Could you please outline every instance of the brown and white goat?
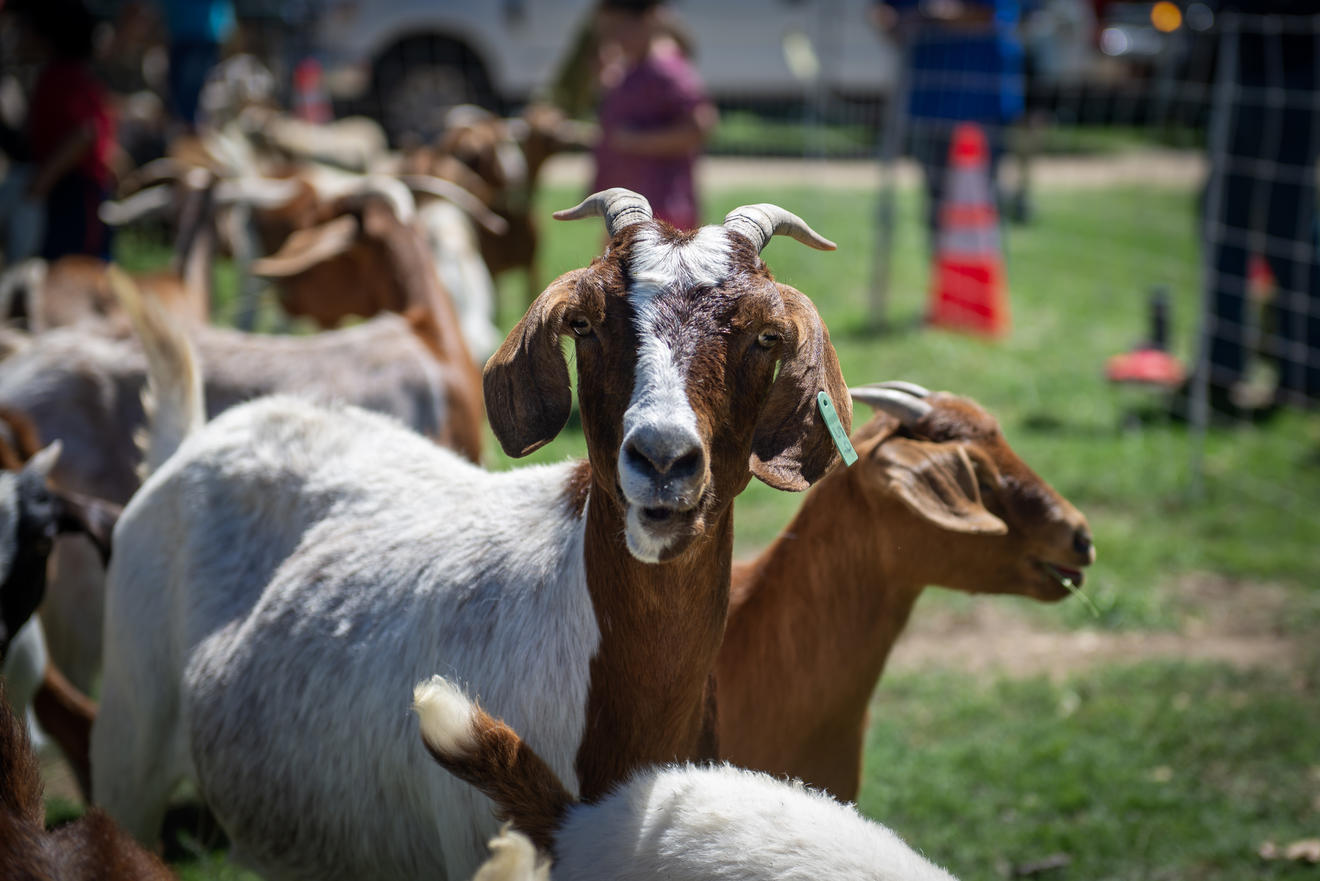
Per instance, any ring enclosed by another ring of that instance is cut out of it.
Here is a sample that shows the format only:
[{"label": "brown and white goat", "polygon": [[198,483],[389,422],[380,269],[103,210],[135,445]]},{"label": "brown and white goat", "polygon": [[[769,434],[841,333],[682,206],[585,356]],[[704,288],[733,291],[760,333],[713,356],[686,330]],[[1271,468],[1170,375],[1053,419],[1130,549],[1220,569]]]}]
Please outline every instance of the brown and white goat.
[{"label": "brown and white goat", "polygon": [[[104,203],[99,211],[106,222],[119,227],[157,216],[170,216],[177,230],[171,267],[133,275],[138,284],[151,289],[170,312],[187,321],[202,324],[209,321],[212,298],[212,266],[216,248],[215,211],[240,204],[271,209],[294,198],[298,191],[290,181],[261,179],[224,180],[201,168],[184,171],[170,161],[167,170],[152,162],[141,171],[143,188],[120,201]],[[0,316],[35,332],[87,322],[97,323],[120,316],[117,301],[109,286],[106,261],[90,256],[72,255],[50,262],[32,259],[8,272],[0,283]]]},{"label": "brown and white goat", "polygon": [[755,559],[734,565],[730,615],[717,667],[721,756],[735,764],[796,777],[848,801],[857,797],[869,701],[889,655],[925,585],[938,585],[973,593],[1018,594],[1053,602],[1069,595],[1062,578],[1080,584],[1095,554],[1087,519],[1025,464],[1008,445],[995,419],[972,400],[900,382],[852,389],[853,399],[879,410],[853,437],[860,459],[853,467],[832,472],[807,494],[797,515],[770,547]]},{"label": "brown and white goat", "polygon": [[464,183],[465,176],[456,174],[446,160],[456,158],[485,184],[490,207],[509,224],[506,232],[498,235],[486,229],[478,229],[481,252],[493,277],[510,270],[523,269],[528,273],[528,297],[534,297],[540,288],[536,267],[539,234],[532,208],[539,175],[546,160],[565,149],[589,146],[590,137],[582,125],[565,118],[563,113],[548,105],[530,105],[519,119],[503,119],[478,108],[463,105],[450,112],[445,131],[436,148],[437,157],[426,172]]},{"label": "brown and white goat", "polygon": [[775,233],[830,248],[798,218],[772,205],[739,208],[721,225],[683,234],[654,219],[644,198],[608,190],[560,217],[604,216],[611,243],[606,255],[558,279],[539,297],[485,368],[484,388],[494,432],[509,455],[523,456],[553,439],[570,417],[571,385],[561,339],[573,337],[588,460],[488,473],[370,413],[273,397],[245,404],[194,430],[131,501],[118,527],[107,596],[102,702],[93,736],[94,791],[113,816],[142,839],[155,839],[166,798],[179,779],[190,776],[247,862],[269,875],[345,879],[467,878],[494,829],[487,800],[440,770],[420,768],[415,729],[397,714],[411,682],[442,668],[503,709],[565,781],[587,799],[600,796],[640,765],[716,755],[711,676],[728,608],[734,498],[754,475],[775,487],[801,491],[839,458],[816,408],[820,391],[833,395],[846,424],[852,411],[827,332],[810,299],[773,278],[758,254]]},{"label": "brown and white goat", "polygon": [[454,302],[441,282],[419,229],[410,222],[411,198],[405,190],[407,209],[401,209],[395,200],[369,194],[351,201],[349,209],[324,225],[295,232],[279,253],[253,264],[256,274],[282,281],[282,301],[289,314],[311,317],[324,328],[334,327],[347,315],[373,316],[381,312],[404,313],[438,360],[447,367],[447,399],[453,446],[477,461],[480,456],[483,413],[479,374],[463,334]]},{"label": "brown and white goat", "polygon": [[[549,872],[556,881],[814,881],[954,881],[953,877],[918,854],[889,829],[860,815],[856,808],[799,783],[727,765],[670,764],[640,768],[594,802],[576,800],[536,752],[507,725],[491,717],[449,681],[437,675],[415,687],[413,704],[426,748],[443,767],[490,797],[500,814],[554,860]],[[537,861],[523,850],[520,862],[525,881],[533,879]]]},{"label": "brown and white goat", "polygon": [[174,876],[159,859],[142,848],[101,810],[94,808],[78,820],[48,832],[45,827],[45,809],[40,768],[21,719],[8,707],[4,684],[0,680],[0,876],[27,881],[173,881]]}]

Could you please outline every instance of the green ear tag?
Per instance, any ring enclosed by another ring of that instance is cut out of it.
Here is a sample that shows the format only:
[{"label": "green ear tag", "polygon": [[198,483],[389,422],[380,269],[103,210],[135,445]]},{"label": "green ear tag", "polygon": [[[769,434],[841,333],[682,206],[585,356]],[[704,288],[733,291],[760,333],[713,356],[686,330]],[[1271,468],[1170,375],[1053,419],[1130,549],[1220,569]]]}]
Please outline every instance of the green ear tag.
[{"label": "green ear tag", "polygon": [[844,461],[845,466],[850,466],[856,462],[858,457],[840,420],[830,397],[827,392],[821,390],[817,395],[818,406],[827,428]]}]

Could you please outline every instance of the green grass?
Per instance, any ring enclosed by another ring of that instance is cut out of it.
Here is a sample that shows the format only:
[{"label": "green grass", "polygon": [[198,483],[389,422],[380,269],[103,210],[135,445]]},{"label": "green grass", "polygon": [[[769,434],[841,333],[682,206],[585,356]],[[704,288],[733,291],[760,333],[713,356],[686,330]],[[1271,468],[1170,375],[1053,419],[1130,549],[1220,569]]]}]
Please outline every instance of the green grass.
[{"label": "green grass", "polygon": [[1005,878],[1005,869],[1061,852],[1072,858],[1069,869],[1042,877],[1088,879],[1254,879],[1314,877],[1315,867],[1258,861],[1256,851],[1266,839],[1282,844],[1317,834],[1320,759],[1314,734],[1320,727],[1320,698],[1314,678],[1306,688],[1277,674],[1236,672],[1221,667],[1151,662],[1112,668],[1054,683],[1044,678],[982,682],[950,674],[893,677],[882,684],[875,701],[860,808],[886,822],[963,880]]},{"label": "green grass", "polygon": [[[765,252],[778,278],[811,295],[830,328],[845,375],[852,384],[900,377],[971,396],[995,412],[1019,455],[1090,516],[1100,557],[1087,588],[1104,612],[1102,623],[1115,627],[1166,625],[1173,620],[1160,584],[1182,574],[1201,571],[1315,587],[1320,584],[1320,517],[1311,500],[1320,498],[1320,422],[1307,414],[1285,413],[1267,427],[1239,426],[1211,431],[1206,447],[1206,497],[1192,499],[1189,432],[1161,418],[1133,425],[1128,411],[1160,405],[1155,393],[1111,387],[1102,376],[1105,358],[1129,347],[1146,333],[1146,297],[1152,285],[1167,285],[1172,293],[1176,350],[1185,358],[1191,354],[1199,311],[1199,275],[1192,192],[1157,188],[1042,191],[1034,224],[1008,230],[1008,270],[1014,326],[1008,340],[993,342],[919,327],[926,300],[927,254],[914,193],[901,193],[887,333],[872,333],[868,292],[872,270],[874,193],[827,190],[782,181],[767,189],[718,190],[707,195],[706,215],[714,219],[740,203],[773,200],[797,212],[840,245],[836,253],[820,253],[779,238]],[[788,522],[799,500],[754,482],[736,504],[737,543],[740,554],[762,547]],[[542,274],[547,278],[580,264],[600,246],[598,224],[549,224]],[[581,433],[571,428],[533,458],[544,461],[584,453]],[[521,308],[521,278],[503,284],[506,326]],[[545,211],[574,202],[575,192],[549,189],[539,199]],[[1061,615],[1074,624],[1090,621],[1080,604],[1068,604]],[[494,467],[510,466],[492,442]]]},{"label": "green grass", "polygon": [[[1170,587],[1181,577],[1204,572],[1289,586],[1295,599],[1279,632],[1303,637],[1320,629],[1320,422],[1313,414],[1285,413],[1266,427],[1213,428],[1206,446],[1204,497],[1192,499],[1188,432],[1164,420],[1132,421],[1130,411],[1160,403],[1148,393],[1110,387],[1103,378],[1104,360],[1144,336],[1147,293],[1153,284],[1170,287],[1177,353],[1192,352],[1200,298],[1193,192],[1163,186],[1040,191],[1034,225],[1006,232],[1014,329],[1006,340],[993,342],[922,328],[928,262],[915,193],[902,191],[886,333],[873,333],[868,291],[872,271],[874,192],[814,188],[806,165],[800,178],[744,189],[717,188],[706,194],[706,215],[716,219],[737,204],[771,200],[799,213],[841,248],[826,254],[777,238],[764,255],[780,279],[811,295],[829,326],[846,375],[853,384],[899,377],[973,396],[998,415],[1017,453],[1089,516],[1100,555],[1086,588],[1103,613],[1095,622],[1078,603],[1013,605],[1045,627],[1174,628],[1192,609]],[[1042,877],[1086,879],[1230,879],[1303,877],[1305,868],[1259,862],[1253,855],[1260,842],[1313,836],[1320,830],[1317,665],[1302,674],[1241,673],[1224,666],[1149,662],[1051,680],[972,680],[951,674],[921,673],[889,678],[878,693],[861,804],[966,879],[1005,877],[1006,868],[1060,851],[1070,854],[1072,867]],[[737,502],[737,546],[744,555],[764,545],[786,524],[800,500],[754,482]],[[542,278],[582,265],[601,248],[600,223],[545,223]],[[542,462],[585,453],[580,427],[574,419],[560,437],[528,459]],[[503,280],[501,325],[510,327],[525,307],[521,277]],[[180,865],[185,878],[237,880],[245,876],[208,858]],[[124,238],[124,263],[156,266],[162,252],[140,239]],[[561,186],[538,195],[541,217],[581,195]],[[513,466],[491,439],[487,462],[496,469]],[[947,608],[985,600],[930,597]],[[216,311],[232,315],[232,297],[225,293]]]}]

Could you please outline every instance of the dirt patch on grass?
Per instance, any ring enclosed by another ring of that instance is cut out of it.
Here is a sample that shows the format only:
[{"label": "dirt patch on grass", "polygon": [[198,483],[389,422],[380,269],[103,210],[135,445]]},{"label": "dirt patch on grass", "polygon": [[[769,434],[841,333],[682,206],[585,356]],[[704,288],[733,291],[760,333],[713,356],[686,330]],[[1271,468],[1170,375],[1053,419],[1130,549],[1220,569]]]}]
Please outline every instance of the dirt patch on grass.
[{"label": "dirt patch on grass", "polygon": [[1175,632],[1149,631],[1112,632],[1092,629],[1069,631],[1048,628],[1006,604],[986,597],[963,610],[916,610],[909,628],[892,653],[889,670],[912,671],[935,668],[950,669],[981,675],[1024,677],[1045,674],[1058,678],[1102,664],[1135,662],[1154,658],[1220,662],[1240,668],[1268,668],[1287,672],[1299,670],[1305,657],[1301,640],[1284,626],[1293,591],[1279,585],[1252,583],[1206,574],[1181,577],[1169,587],[1183,621]]}]

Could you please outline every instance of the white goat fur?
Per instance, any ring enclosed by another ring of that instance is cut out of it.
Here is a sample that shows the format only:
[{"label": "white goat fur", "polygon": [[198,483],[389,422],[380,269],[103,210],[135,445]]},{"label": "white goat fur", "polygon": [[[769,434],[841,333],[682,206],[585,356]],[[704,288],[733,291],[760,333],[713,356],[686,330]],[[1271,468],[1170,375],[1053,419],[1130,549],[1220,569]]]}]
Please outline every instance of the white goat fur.
[{"label": "white goat fur", "polygon": [[550,881],[548,863],[526,836],[506,826],[498,836],[489,842],[491,855],[473,877],[471,881]]},{"label": "white goat fur", "polygon": [[[555,835],[555,861],[550,870],[553,881],[762,881],[954,881],[953,877],[914,851],[891,830],[860,815],[854,806],[840,803],[827,794],[765,774],[723,765],[702,767],[684,764],[647,767],[596,803],[570,805]],[[419,716],[422,737],[432,749],[450,754],[477,747],[472,733],[473,707],[459,689],[437,675],[414,689],[414,706]]]},{"label": "white goat fur", "polygon": [[494,285],[489,271],[481,255],[474,222],[462,209],[442,199],[432,199],[419,206],[417,215],[436,269],[444,286],[449,292],[459,318],[462,333],[474,359],[483,364],[502,342],[502,334],[494,323],[495,311]]},{"label": "white goat fur", "polygon": [[235,843],[235,857],[271,879],[467,878],[485,855],[485,843],[498,829],[488,801],[429,762],[407,711],[410,684],[437,668],[467,685],[521,726],[562,779],[576,789],[573,761],[584,726],[589,663],[600,639],[586,585],[582,551],[583,522],[563,494],[573,463],[489,474],[388,419],[349,407],[329,409],[288,397],[272,397],[231,409],[188,439],[132,499],[119,522],[108,587],[102,705],[93,735],[94,792],[113,817],[144,842],[155,839],[166,797],[182,778],[193,778]]},{"label": "white goat fur", "polygon": [[[422,433],[437,433],[448,417],[444,389],[446,370],[399,315],[382,315],[350,328],[306,336],[261,335],[209,327],[195,328],[195,340],[206,381],[208,410],[213,414],[256,395],[279,391],[302,394],[321,400],[343,400],[397,416]],[[52,483],[60,488],[123,504],[139,484],[137,470],[140,454],[133,435],[144,424],[141,397],[146,378],[146,358],[137,340],[112,338],[84,328],[60,328],[23,340],[13,355],[0,362],[0,403],[22,411],[33,420],[42,439],[63,441],[65,450],[52,475]],[[104,578],[99,557],[82,536],[59,536],[52,556],[54,571],[41,612],[54,661],[80,689],[90,690],[100,662],[102,638],[101,612]],[[175,410],[165,409],[185,425],[190,422]],[[173,443],[158,439],[157,445],[172,449]]]}]

